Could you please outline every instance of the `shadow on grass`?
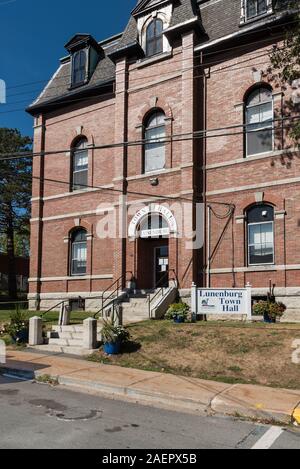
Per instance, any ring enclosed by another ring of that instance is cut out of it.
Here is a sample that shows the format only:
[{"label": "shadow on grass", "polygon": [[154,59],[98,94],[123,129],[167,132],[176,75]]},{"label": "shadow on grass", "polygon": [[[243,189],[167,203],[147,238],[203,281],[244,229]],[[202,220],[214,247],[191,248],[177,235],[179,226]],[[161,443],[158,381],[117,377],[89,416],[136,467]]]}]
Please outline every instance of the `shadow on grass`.
[{"label": "shadow on grass", "polygon": [[131,354],[131,353],[135,353],[141,349],[141,344],[138,342],[132,341],[128,341],[122,345],[122,353]]}]

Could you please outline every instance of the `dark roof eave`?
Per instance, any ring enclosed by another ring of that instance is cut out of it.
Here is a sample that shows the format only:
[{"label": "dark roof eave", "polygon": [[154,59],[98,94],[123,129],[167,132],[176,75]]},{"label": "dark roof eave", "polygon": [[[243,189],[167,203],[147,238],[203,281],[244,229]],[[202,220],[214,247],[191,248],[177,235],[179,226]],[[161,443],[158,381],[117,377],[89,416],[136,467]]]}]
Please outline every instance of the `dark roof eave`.
[{"label": "dark roof eave", "polygon": [[[275,15],[273,13],[266,21],[266,18],[264,22],[254,22],[250,25],[244,24],[241,25],[240,30],[235,33],[217,39],[212,41],[208,41],[201,43],[194,48],[196,52],[210,50],[218,52],[220,44],[228,44],[245,39],[246,42],[250,35],[257,34],[266,30],[268,31],[268,26],[271,25],[278,27],[282,26],[291,16],[295,15],[296,11],[292,10],[288,10],[283,13]],[[285,33],[283,30],[283,36]]]},{"label": "dark roof eave", "polygon": [[126,57],[135,55],[139,57],[144,57],[144,52],[140,44],[136,41],[133,42],[129,44],[127,44],[120,48],[115,50],[110,53],[107,54],[110,59],[114,62],[119,59],[126,56]]},{"label": "dark roof eave", "polygon": [[169,28],[164,31],[164,35],[166,35],[169,40],[173,40],[175,38],[188,31],[194,30],[197,33],[203,35],[205,32],[202,24],[198,17],[197,17],[192,18],[192,19]]},{"label": "dark roof eave", "polygon": [[86,98],[99,95],[99,90],[103,90],[108,87],[113,85],[115,81],[115,76],[98,84],[94,86],[84,89],[79,89],[75,92],[63,95],[53,99],[39,103],[28,106],[25,111],[33,116],[39,113],[47,111],[52,111],[64,104],[71,103],[74,98]]}]

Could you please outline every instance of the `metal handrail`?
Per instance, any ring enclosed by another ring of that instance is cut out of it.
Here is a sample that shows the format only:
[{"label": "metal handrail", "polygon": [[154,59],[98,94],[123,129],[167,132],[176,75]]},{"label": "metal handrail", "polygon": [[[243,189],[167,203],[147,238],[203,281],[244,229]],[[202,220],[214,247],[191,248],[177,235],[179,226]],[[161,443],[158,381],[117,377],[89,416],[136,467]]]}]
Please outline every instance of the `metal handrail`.
[{"label": "metal handrail", "polygon": [[[133,278],[133,272],[131,271],[126,271],[125,275],[123,275],[113,282],[107,289],[103,291],[101,299],[102,299],[102,305],[101,309],[94,314],[94,318],[95,318],[112,304],[116,301],[115,295],[117,292],[117,299],[119,295],[119,291],[122,287],[122,279],[123,281],[124,279],[126,283],[127,274],[131,274],[131,281]],[[111,291],[110,295],[105,298],[105,293],[109,292],[107,291]],[[116,287],[112,292],[111,290],[115,285],[117,285],[117,289]],[[120,285],[121,282],[121,287]]]},{"label": "metal handrail", "polygon": [[65,305],[63,304],[69,301],[67,300],[63,300],[65,301],[62,301],[46,311],[41,314],[40,315],[41,319],[42,318],[48,313],[54,310],[62,305]]},{"label": "metal handrail", "polygon": [[[152,298],[150,292],[148,295],[148,306],[149,314],[149,318],[150,320],[152,316],[151,315],[152,310],[151,309],[151,304],[157,297],[161,292],[163,298],[164,293],[164,289],[167,288],[167,289],[170,287],[161,287]],[[166,276],[170,277],[169,276],[170,272],[173,272],[175,278],[171,279],[169,278],[169,280],[173,280],[175,283],[177,289],[178,285],[178,278],[175,270],[174,269],[170,269],[169,271],[164,274],[164,275],[155,286],[155,289],[157,289],[162,281],[164,280]]]}]

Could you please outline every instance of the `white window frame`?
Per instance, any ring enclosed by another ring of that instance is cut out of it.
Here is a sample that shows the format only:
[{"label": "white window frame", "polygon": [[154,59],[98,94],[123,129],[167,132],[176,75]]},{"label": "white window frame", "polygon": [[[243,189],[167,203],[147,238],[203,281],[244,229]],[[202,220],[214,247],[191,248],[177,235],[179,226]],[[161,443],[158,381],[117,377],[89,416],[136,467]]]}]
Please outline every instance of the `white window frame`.
[{"label": "white window frame", "polygon": [[[147,120],[147,125],[144,131],[144,138],[149,142],[151,142],[150,145],[159,144],[163,148],[164,156],[164,162],[162,167],[153,169],[146,169],[147,153],[147,147],[148,143],[145,143],[144,147],[143,156],[143,173],[146,174],[158,172],[163,171],[166,167],[166,136],[167,138],[166,129],[166,123],[162,124],[150,127],[149,127],[148,123],[151,118],[151,115],[153,115],[157,112],[163,114],[163,111],[157,110],[150,114]],[[148,133],[153,130],[158,130],[160,129],[164,129],[164,137],[147,138]],[[164,120],[166,117],[164,114]]]},{"label": "white window frame", "polygon": [[[89,158],[88,143],[86,139],[82,138],[82,141],[84,141],[86,145],[84,148],[78,148],[78,144],[73,148],[72,153],[72,184],[71,188],[72,192],[75,192],[80,190],[84,190],[88,189],[89,165]],[[83,153],[86,152],[87,160],[87,167],[88,168],[84,169],[75,170],[75,162],[76,156],[77,156],[81,153]],[[75,184],[75,175],[79,174],[81,173],[86,173],[86,184],[82,186],[79,184]]]},{"label": "white window frame", "polygon": [[[270,265],[274,265],[275,263],[275,244],[274,221],[267,221],[263,222],[259,222],[247,223],[247,243],[248,257],[248,266],[255,266]],[[268,263],[251,263],[250,260],[250,247],[255,246],[255,244],[250,244],[250,228],[251,226],[260,225],[265,225],[267,224],[271,224],[272,226],[272,235],[273,241],[272,239],[273,251],[273,261]]]},{"label": "white window frame", "polygon": [[273,13],[273,9],[272,0],[266,0],[267,4],[267,10],[265,13],[259,14],[256,16],[255,16],[248,18],[247,15],[247,4],[248,0],[241,0],[241,23],[245,23],[249,21],[254,21],[257,19],[261,18],[266,15],[272,14]]},{"label": "white window frame", "polygon": [[[271,124],[265,127],[263,127],[258,130],[248,130],[248,126],[251,126],[251,124],[248,124],[247,114],[247,110],[251,108],[255,108],[256,107],[261,106],[266,103],[262,103],[248,106],[246,101],[244,112],[245,118],[245,154],[246,158],[262,155],[270,153],[274,151],[275,142],[274,123],[274,96],[272,96],[272,100],[270,101],[272,104],[272,120]],[[251,153],[251,155],[248,151],[248,133],[255,132],[260,132],[271,129],[272,131],[272,146],[271,150],[267,150],[263,152],[257,153]]]},{"label": "white window frame", "polygon": [[[71,239],[71,250],[70,269],[70,273],[72,277],[76,277],[85,276],[87,273],[87,241],[74,241],[74,243]],[[74,246],[84,245],[85,247],[86,258],[85,261],[85,272],[83,273],[74,272],[73,265],[74,261],[79,261],[80,259],[74,257]]]}]

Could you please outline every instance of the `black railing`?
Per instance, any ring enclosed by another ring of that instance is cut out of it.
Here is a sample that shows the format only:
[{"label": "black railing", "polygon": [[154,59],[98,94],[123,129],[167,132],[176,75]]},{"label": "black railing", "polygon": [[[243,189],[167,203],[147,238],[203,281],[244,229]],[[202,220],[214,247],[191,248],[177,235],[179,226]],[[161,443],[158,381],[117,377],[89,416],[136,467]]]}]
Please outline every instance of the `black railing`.
[{"label": "black railing", "polygon": [[[165,273],[157,283],[155,287],[155,290],[159,289],[158,290],[151,298],[151,293],[148,294],[148,303],[149,319],[152,319],[152,306],[154,301],[160,294],[163,299],[165,288],[168,292],[170,286],[166,287],[164,286],[160,286],[166,279],[167,277],[168,281],[168,282],[173,281],[174,281],[175,287],[178,288],[178,278],[175,270],[174,269],[170,269],[169,271]],[[170,272],[174,273],[174,278],[170,278]]]},{"label": "black railing", "polygon": [[[118,300],[119,294],[123,289],[123,285],[128,281],[132,281],[133,277],[133,273],[131,271],[127,271],[125,274],[120,277],[115,281],[105,290],[103,292],[101,297],[102,301],[101,309],[94,314],[94,318],[95,318],[99,315],[103,315],[104,311],[110,307],[110,306],[115,307],[115,304]],[[126,278],[129,273],[130,275],[130,279]],[[109,292],[111,293],[107,296],[105,295]]]}]

